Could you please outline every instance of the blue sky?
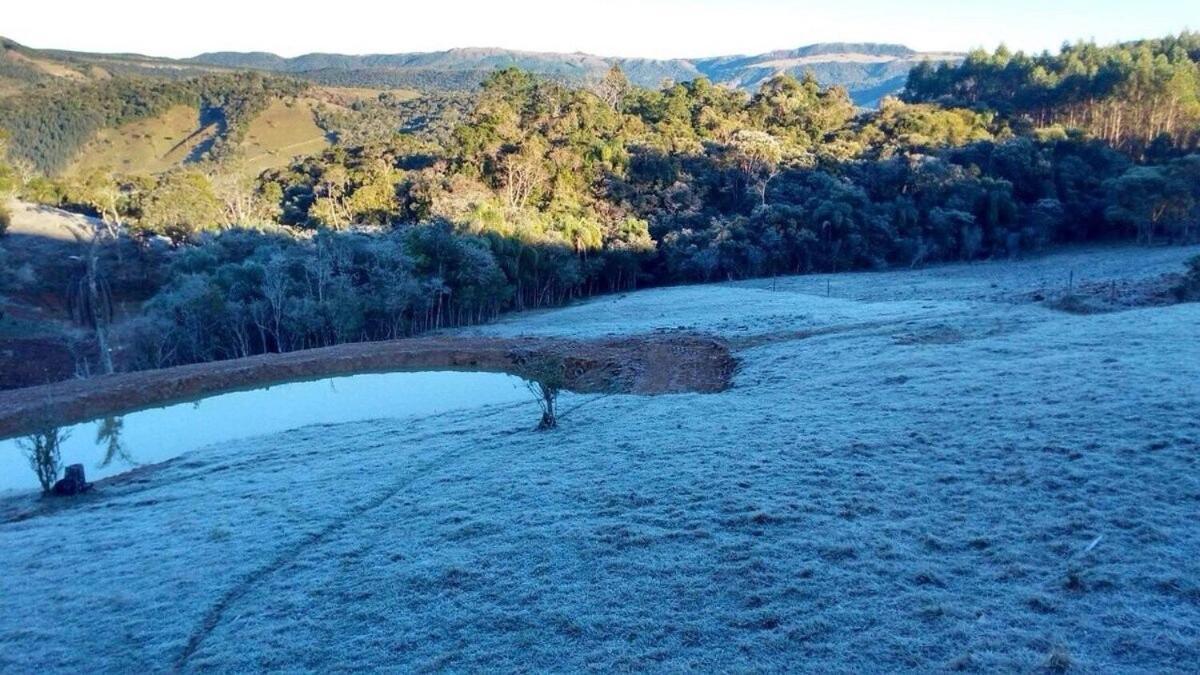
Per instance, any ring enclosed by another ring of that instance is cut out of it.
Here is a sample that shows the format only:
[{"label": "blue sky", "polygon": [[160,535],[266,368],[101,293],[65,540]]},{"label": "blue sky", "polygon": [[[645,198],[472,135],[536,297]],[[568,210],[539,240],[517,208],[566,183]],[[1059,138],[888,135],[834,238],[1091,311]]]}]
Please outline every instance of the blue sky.
[{"label": "blue sky", "polygon": [[130,51],[180,57],[215,50],[264,50],[289,55],[318,51],[353,53],[423,51],[470,46],[493,46],[540,51],[579,51],[614,56],[675,57],[761,52],[819,42],[846,41],[896,42],[923,50],[964,50],[977,46],[992,48],[1001,42],[1026,51],[1055,50],[1065,41],[1092,38],[1104,42],[1159,36],[1188,28],[1200,29],[1200,0],[1012,0],[985,3],[947,0],[850,0],[817,2],[773,0],[594,0],[585,3],[562,0],[426,0],[422,1],[304,0],[257,2],[250,0],[212,0],[188,4],[154,0],[61,0],[54,2],[21,2],[5,8],[1,34],[33,46],[102,51]]}]

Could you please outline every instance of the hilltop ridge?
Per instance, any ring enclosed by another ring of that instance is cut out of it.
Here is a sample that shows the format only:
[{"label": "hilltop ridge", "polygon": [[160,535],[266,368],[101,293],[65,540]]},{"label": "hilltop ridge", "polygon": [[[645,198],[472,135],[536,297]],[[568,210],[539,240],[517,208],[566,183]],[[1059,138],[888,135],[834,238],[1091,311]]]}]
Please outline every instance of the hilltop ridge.
[{"label": "hilltop ridge", "polygon": [[257,69],[328,79],[332,70],[353,73],[356,81],[386,80],[389,74],[441,72],[446,73],[469,72],[512,66],[577,83],[598,80],[612,64],[620,65],[633,83],[654,88],[666,80],[682,81],[704,76],[719,84],[754,90],[766,79],[783,71],[798,77],[809,71],[823,84],[844,85],[859,106],[874,106],[883,95],[900,90],[911,67],[924,60],[959,60],[963,55],[949,52],[920,52],[896,43],[820,43],[750,55],[745,54],[663,59],[600,56],[581,52],[564,53],[527,51],[490,47],[467,47],[428,52],[353,55],[329,53],[312,53],[288,58],[265,52],[209,52],[183,61],[194,65]]},{"label": "hilltop ridge", "polygon": [[922,61],[960,60],[963,55],[950,52],[921,52],[899,44],[871,43],[821,43],[760,53],[662,59],[602,56],[580,52],[565,53],[528,51],[491,47],[461,47],[439,51],[366,54],[310,53],[288,58],[265,51],[236,52],[232,51],[206,52],[190,58],[176,59],[127,53],[103,54],[52,49],[34,49],[1,37],[0,78],[9,73],[32,79],[54,75],[89,78],[120,74],[154,75],[174,78],[210,72],[253,70],[285,74],[327,85],[454,90],[471,89],[492,69],[513,66],[578,85],[599,80],[614,63],[620,66],[634,84],[654,88],[666,81],[685,81],[704,76],[716,83],[751,90],[775,74],[788,73],[798,77],[810,72],[824,85],[844,86],[858,106],[874,107],[882,97],[902,89],[910,69]]}]

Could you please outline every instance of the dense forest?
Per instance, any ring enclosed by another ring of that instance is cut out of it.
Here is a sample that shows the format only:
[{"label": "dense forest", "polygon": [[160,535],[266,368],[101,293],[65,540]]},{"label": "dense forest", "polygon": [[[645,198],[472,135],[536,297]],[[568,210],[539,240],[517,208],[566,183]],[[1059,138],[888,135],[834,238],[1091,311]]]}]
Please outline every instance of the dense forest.
[{"label": "dense forest", "polygon": [[[171,246],[140,278],[155,293],[139,316],[116,329],[127,367],[147,367],[398,336],[488,320],[504,310],[551,306],[591,294],[664,284],[1018,256],[1057,244],[1125,239],[1148,243],[1195,240],[1200,194],[1196,96],[1197,36],[1184,36],[1112,47],[1070,46],[1059,55],[973,54],[960,65],[914,69],[904,95],[867,112],[856,107],[844,89],[784,74],[770,78],[753,95],[699,79],[652,89],[633,86],[617,66],[594,86],[574,87],[511,68],[492,72],[471,99],[450,97],[413,103],[383,96],[356,104],[360,117],[329,109],[323,127],[340,129],[332,149],[250,179],[219,169],[237,158],[217,156],[202,166],[151,177],[98,173],[67,183],[37,177],[20,188],[27,198],[92,212],[155,251]],[[179,96],[214,101],[216,91],[193,82],[170,86],[114,81],[103,90],[146,87],[135,108],[103,105],[93,115],[124,119]],[[250,110],[271,91],[290,91],[288,80],[240,75],[222,86],[246,102],[221,108]],[[50,137],[43,159],[54,159],[61,140]],[[111,254],[100,262],[111,270],[120,264]],[[1109,112],[1128,121],[1112,129]]]},{"label": "dense forest", "polygon": [[1183,33],[1178,36],[1103,47],[1088,42],[1065,46],[1059,54],[1030,56],[1001,48],[991,54],[981,51],[971,52],[961,64],[922,65],[912,70],[904,97],[911,101],[934,101],[945,105],[991,109],[1041,128],[1056,125],[1079,130],[1139,157],[1147,153],[1161,157],[1164,152],[1195,149],[1200,142],[1200,33]]}]

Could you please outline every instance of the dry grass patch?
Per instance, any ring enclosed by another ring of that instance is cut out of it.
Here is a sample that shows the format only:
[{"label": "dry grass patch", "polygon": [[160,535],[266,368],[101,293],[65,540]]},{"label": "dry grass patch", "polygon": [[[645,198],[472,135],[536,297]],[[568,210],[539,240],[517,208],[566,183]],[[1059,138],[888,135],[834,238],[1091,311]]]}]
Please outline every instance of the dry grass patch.
[{"label": "dry grass patch", "polygon": [[103,129],[82,150],[68,173],[81,173],[100,168],[107,168],[124,173],[161,173],[182,164],[198,146],[208,140],[217,132],[216,125],[199,126],[199,114],[195,108],[185,105],[176,105],[157,116],[128,124],[115,129]]},{"label": "dry grass patch", "polygon": [[289,101],[275,101],[251,122],[241,146],[245,157],[245,171],[255,174],[267,169],[285,166],[296,158],[320,152],[330,145],[324,130],[316,125],[313,109],[314,101],[310,99],[297,99]]}]

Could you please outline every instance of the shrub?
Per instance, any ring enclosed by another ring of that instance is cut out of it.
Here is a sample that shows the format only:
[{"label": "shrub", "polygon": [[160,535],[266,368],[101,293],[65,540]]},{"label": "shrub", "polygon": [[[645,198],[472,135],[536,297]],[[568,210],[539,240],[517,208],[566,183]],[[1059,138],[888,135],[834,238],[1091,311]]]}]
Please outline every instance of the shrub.
[{"label": "shrub", "polygon": [[1173,292],[1177,300],[1181,302],[1191,302],[1200,301],[1200,256],[1196,256],[1187,262],[1188,269],[1184,276],[1174,288]]},{"label": "shrub", "polygon": [[1046,659],[1045,666],[1045,671],[1053,673],[1064,673],[1070,670],[1072,666],[1072,660],[1069,652],[1065,646],[1060,645],[1053,648]]},{"label": "shrub", "polygon": [[542,413],[540,420],[535,430],[546,431],[557,427],[557,397],[565,385],[565,368],[561,359],[549,357],[538,357],[524,362],[521,367],[521,374],[525,379],[528,388],[538,403]]},{"label": "shrub", "polygon": [[557,427],[557,399],[560,389],[554,385],[541,381],[527,383],[537,399],[543,414],[535,430],[542,431],[549,430]]}]

